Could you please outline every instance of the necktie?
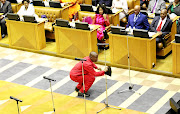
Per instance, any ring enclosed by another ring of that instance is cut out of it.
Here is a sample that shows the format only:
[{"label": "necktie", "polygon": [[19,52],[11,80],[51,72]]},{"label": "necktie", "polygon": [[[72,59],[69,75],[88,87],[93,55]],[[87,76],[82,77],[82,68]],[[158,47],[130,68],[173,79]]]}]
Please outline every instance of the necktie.
[{"label": "necktie", "polygon": [[161,31],[162,21],[161,22],[159,26],[158,25],[157,31]]},{"label": "necktie", "polygon": [[156,0],[155,4],[153,8],[152,13],[154,12],[156,6],[157,0]]}]

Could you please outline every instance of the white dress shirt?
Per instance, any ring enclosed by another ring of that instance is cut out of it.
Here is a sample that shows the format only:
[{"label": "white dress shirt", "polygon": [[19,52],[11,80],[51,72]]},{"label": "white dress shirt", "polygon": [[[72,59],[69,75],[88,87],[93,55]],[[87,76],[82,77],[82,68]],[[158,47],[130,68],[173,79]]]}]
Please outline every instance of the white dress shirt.
[{"label": "white dress shirt", "polygon": [[162,19],[161,17],[158,23],[158,25],[156,29],[157,29],[161,22],[162,21],[161,30],[162,29],[167,19],[167,18],[166,16],[163,20]]},{"label": "white dress shirt", "polygon": [[113,0],[112,3],[113,10],[111,10],[115,13],[119,11],[120,9],[117,8],[122,8],[125,12],[124,14],[124,12],[121,12],[119,16],[120,19],[124,18],[126,16],[125,13],[127,13],[128,11],[128,9],[127,0]]},{"label": "white dress shirt", "polygon": [[32,16],[36,16],[35,17],[37,21],[38,17],[35,13],[35,10],[33,5],[31,4],[30,3],[28,7],[26,11],[24,4],[23,7],[22,5],[20,9],[17,13],[19,16],[20,14],[20,17],[24,15]]}]

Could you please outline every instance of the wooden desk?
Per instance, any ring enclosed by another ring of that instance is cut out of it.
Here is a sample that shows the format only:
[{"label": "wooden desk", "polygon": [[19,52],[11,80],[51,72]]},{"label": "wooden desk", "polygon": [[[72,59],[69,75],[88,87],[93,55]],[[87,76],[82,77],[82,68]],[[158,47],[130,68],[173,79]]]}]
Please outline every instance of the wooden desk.
[{"label": "wooden desk", "polygon": [[60,55],[64,55],[72,57],[78,57],[82,58],[89,55],[90,52],[93,51],[98,52],[97,43],[97,28],[100,26],[96,26],[92,31],[76,29],[72,28],[68,28],[64,27],[54,26],[55,32],[55,37],[57,50],[57,54]]},{"label": "wooden desk", "polygon": [[173,74],[177,75],[178,73],[180,76],[180,52],[179,54],[180,50],[180,43],[175,43],[175,41],[172,41],[171,45],[172,43],[172,49],[173,63]]},{"label": "wooden desk", "polygon": [[16,47],[25,48],[36,50],[39,50],[45,47],[46,45],[45,32],[44,27],[44,23],[32,23],[17,21],[10,20],[6,20],[7,26],[8,35],[9,41],[9,45],[12,46]]},{"label": "wooden desk", "polygon": [[[157,34],[156,34],[150,39],[142,38],[130,36],[128,36],[128,42],[129,48],[130,66],[135,67],[142,68],[150,70],[151,69],[153,64],[156,64],[156,40]],[[110,32],[109,37],[109,43],[111,59],[111,63],[114,64],[124,65],[128,65],[128,58],[127,41],[127,36],[125,35],[111,34]]]}]

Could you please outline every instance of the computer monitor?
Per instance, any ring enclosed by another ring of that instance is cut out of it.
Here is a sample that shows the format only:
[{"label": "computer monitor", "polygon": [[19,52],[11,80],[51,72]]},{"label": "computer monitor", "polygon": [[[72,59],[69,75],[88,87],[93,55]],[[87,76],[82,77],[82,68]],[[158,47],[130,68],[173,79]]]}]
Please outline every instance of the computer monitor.
[{"label": "computer monitor", "polygon": [[17,0],[6,0],[12,3],[17,3]]},{"label": "computer monitor", "polygon": [[12,13],[8,13],[7,16],[8,19],[11,20],[19,21],[20,19],[19,15],[17,14]]},{"label": "computer monitor", "polygon": [[44,2],[41,0],[33,0],[33,5],[36,6],[41,6],[45,7]]},{"label": "computer monitor", "polygon": [[67,20],[60,19],[56,19],[56,26],[65,27],[71,28],[70,27],[72,26],[69,25],[69,21]]},{"label": "computer monitor", "polygon": [[125,31],[125,27],[115,26],[111,26],[112,35],[113,34],[118,34],[123,35],[127,35],[127,32]]},{"label": "computer monitor", "polygon": [[175,39],[176,43],[180,43],[180,34],[175,34]]},{"label": "computer monitor", "polygon": [[81,4],[80,3],[81,11],[85,11],[94,12],[92,6],[93,5]]},{"label": "computer monitor", "polygon": [[88,23],[84,22],[75,22],[75,28],[78,29],[86,30],[90,30]]},{"label": "computer monitor", "polygon": [[61,2],[55,1],[49,1],[49,3],[50,7],[57,8],[62,8],[61,4],[59,3]]},{"label": "computer monitor", "polygon": [[150,38],[148,32],[148,30],[138,29],[134,29],[133,32],[134,37],[148,38]]},{"label": "computer monitor", "polygon": [[107,7],[106,5],[106,8],[107,14],[114,14],[112,11],[111,7]]},{"label": "computer monitor", "polygon": [[24,15],[23,18],[24,18],[24,22],[26,22],[37,23],[37,22],[34,16],[28,16]]}]

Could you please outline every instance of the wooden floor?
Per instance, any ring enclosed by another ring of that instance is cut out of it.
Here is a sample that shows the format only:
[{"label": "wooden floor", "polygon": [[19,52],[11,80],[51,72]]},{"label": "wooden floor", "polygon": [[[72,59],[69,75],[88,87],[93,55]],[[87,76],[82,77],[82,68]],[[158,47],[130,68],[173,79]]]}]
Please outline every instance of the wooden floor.
[{"label": "wooden floor", "polygon": [[[159,71],[162,72],[172,72],[172,54],[171,54],[164,59],[157,59],[156,67],[154,69]],[[52,41],[48,42],[46,42],[46,48],[42,49],[42,51],[45,51],[55,53],[56,51],[56,43]],[[104,50],[100,50],[98,51],[99,57],[99,61],[105,61],[105,57]],[[110,56],[110,51],[109,49],[105,51],[106,55],[106,61],[109,62],[110,62],[111,57]],[[0,40],[1,45],[2,44],[4,44],[8,45],[9,43],[9,42],[7,35],[4,39]]]}]

